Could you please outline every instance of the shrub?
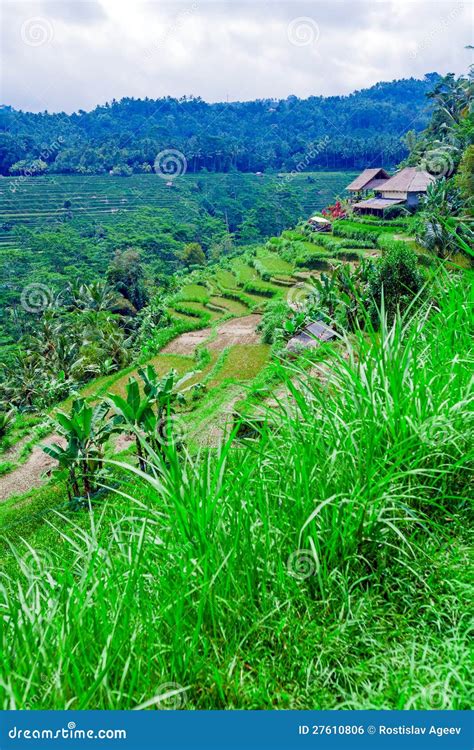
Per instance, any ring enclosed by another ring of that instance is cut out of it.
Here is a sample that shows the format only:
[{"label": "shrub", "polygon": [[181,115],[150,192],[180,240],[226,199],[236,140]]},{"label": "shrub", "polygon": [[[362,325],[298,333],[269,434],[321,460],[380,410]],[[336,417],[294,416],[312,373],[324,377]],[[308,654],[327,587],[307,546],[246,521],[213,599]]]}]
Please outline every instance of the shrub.
[{"label": "shrub", "polygon": [[14,410],[3,411],[3,409],[0,413],[0,438],[4,437],[12,426],[14,422],[15,416]]},{"label": "shrub", "polygon": [[395,241],[390,248],[375,265],[369,280],[369,290],[373,300],[371,310],[371,314],[373,318],[377,316],[383,302],[389,321],[393,319],[398,310],[403,311],[412,301],[415,296],[420,293],[424,282],[424,277],[418,266],[417,254],[404,243]]},{"label": "shrub", "polygon": [[201,370],[205,368],[211,361],[211,355],[209,349],[206,347],[201,347],[196,350],[195,354],[195,358],[197,369]]},{"label": "shrub", "polygon": [[[394,205],[387,208],[384,213],[384,220],[388,220],[405,216],[409,216],[409,211],[405,207],[401,205]],[[403,224],[400,225],[404,228]]]},{"label": "shrub", "polygon": [[266,309],[258,326],[258,331],[262,332],[262,342],[269,344],[274,343],[283,326],[284,321],[293,313],[286,301],[280,300],[275,300],[268,303]]},{"label": "shrub", "polygon": [[190,317],[194,317],[200,319],[205,324],[209,323],[211,317],[209,313],[204,310],[200,310],[196,308],[191,307],[184,302],[179,300],[172,302],[173,309],[180,313],[184,314]]},{"label": "shrub", "polygon": [[251,280],[246,282],[244,286],[244,290],[250,293],[254,293],[262,296],[271,297],[276,294],[276,290],[271,287],[267,284],[255,280]]},{"label": "shrub", "polygon": [[339,259],[343,260],[347,262],[352,262],[360,260],[363,256],[361,253],[354,250],[338,249],[333,253],[333,257]]},{"label": "shrub", "polygon": [[377,226],[370,229],[367,227],[360,227],[356,225],[350,225],[343,222],[333,225],[333,235],[353,239],[372,241],[376,241],[380,230]]},{"label": "shrub", "polygon": [[234,300],[239,302],[247,307],[251,310],[258,305],[253,298],[243,293],[236,290],[221,290],[221,296],[225,299]]},{"label": "shrub", "polygon": [[364,240],[360,239],[351,239],[347,238],[336,240],[329,237],[320,237],[318,240],[318,244],[331,252],[336,251],[342,248],[371,248],[376,247],[376,242],[373,238]]},{"label": "shrub", "polygon": [[313,270],[330,270],[331,265],[326,254],[322,253],[308,253],[304,255],[299,257],[295,261],[296,266],[303,268],[307,268]]}]

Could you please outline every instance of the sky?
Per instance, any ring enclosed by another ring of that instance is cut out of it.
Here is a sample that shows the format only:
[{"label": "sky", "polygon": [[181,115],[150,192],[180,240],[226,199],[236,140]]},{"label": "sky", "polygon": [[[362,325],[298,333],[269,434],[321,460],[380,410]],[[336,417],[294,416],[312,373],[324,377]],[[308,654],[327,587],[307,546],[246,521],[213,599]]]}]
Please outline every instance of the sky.
[{"label": "sky", "polygon": [[89,110],[98,104],[128,96],[136,98],[193,95],[209,101],[227,101],[344,94],[384,81],[413,76],[420,78],[427,72],[464,73],[472,60],[472,52],[464,48],[472,42],[474,2],[454,0],[315,0],[311,2],[264,0],[189,0],[169,2],[154,0],[3,0],[1,12],[2,60],[0,103],[29,111],[66,111]]}]

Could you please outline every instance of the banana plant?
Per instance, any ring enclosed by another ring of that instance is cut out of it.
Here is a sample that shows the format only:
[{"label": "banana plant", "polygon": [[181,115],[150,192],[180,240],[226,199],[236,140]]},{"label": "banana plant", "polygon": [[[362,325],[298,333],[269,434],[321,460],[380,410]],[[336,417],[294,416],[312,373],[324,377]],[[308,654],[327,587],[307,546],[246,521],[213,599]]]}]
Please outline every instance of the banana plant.
[{"label": "banana plant", "polygon": [[130,377],[126,387],[126,397],[111,393],[107,394],[107,401],[114,409],[116,416],[114,420],[114,430],[125,429],[129,434],[135,437],[136,447],[139,465],[142,470],[146,470],[146,463],[143,451],[143,437],[147,438],[154,450],[161,450],[168,437],[169,431],[169,419],[178,404],[184,403],[185,399],[184,395],[177,390],[182,383],[184,379],[176,380],[176,372],[172,370],[166,375],[160,379],[152,366],[148,365],[145,369],[139,369],[139,374],[143,382],[143,395],[140,391],[140,385],[136,378]]},{"label": "banana plant", "polygon": [[8,410],[0,410],[0,438],[4,437],[10,428],[13,424],[15,417],[15,411],[12,409]]},{"label": "banana plant", "polygon": [[142,440],[143,435],[150,437],[154,435],[156,428],[156,416],[153,410],[153,403],[148,394],[141,396],[138,381],[131,376],[126,386],[126,397],[111,393],[107,394],[107,401],[113,408],[116,416],[113,421],[115,431],[124,431],[131,435],[135,438],[137,455],[140,469],[144,471],[147,467],[143,453]]},{"label": "banana plant", "polygon": [[78,310],[93,310],[97,311],[108,310],[112,310],[117,301],[117,294],[110,285],[106,281],[100,280],[95,281],[89,284],[88,285],[78,280],[70,282],[66,290],[70,299],[70,308]]},{"label": "banana plant", "polygon": [[83,398],[74,399],[69,415],[62,411],[56,412],[57,431],[66,439],[66,447],[56,444],[42,446],[44,452],[59,462],[57,471],[68,470],[68,495],[71,506],[75,508],[85,499],[90,500],[92,494],[96,488],[96,480],[103,467],[104,444],[109,437],[113,427],[111,420],[105,419],[110,408],[106,402],[102,402],[94,406],[89,406]]},{"label": "banana plant", "polygon": [[171,418],[176,411],[176,407],[185,403],[185,396],[179,389],[190,375],[185,375],[182,379],[177,379],[177,372],[174,370],[169,371],[161,380],[152,366],[148,365],[145,369],[139,369],[139,374],[143,381],[145,394],[152,400],[156,410],[156,427],[155,434],[158,445],[163,446],[171,436]]}]

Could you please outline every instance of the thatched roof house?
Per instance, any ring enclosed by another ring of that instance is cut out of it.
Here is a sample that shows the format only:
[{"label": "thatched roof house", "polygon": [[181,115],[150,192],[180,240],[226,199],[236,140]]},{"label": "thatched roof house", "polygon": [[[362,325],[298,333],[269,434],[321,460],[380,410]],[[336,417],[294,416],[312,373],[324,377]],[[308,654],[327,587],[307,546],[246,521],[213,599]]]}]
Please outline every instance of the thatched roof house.
[{"label": "thatched roof house", "polygon": [[390,175],[382,168],[370,168],[365,170],[345,188],[350,192],[358,193],[376,190],[389,179]]},{"label": "thatched roof house", "polygon": [[[417,167],[406,167],[391,177],[381,181],[377,186],[372,187],[376,195],[374,198],[358,202],[352,205],[355,210],[361,213],[382,213],[391,206],[399,204],[406,204],[408,208],[417,206],[421,195],[425,194],[428,187],[436,178],[427,171]],[[374,170],[365,170],[357,179],[363,178],[364,174]],[[357,182],[357,180],[350,184],[352,185]]]},{"label": "thatched roof house", "polygon": [[393,197],[399,197],[407,198],[409,193],[425,193],[429,185],[435,181],[435,177],[425,170],[414,167],[406,167],[385,182],[381,189],[383,197],[390,197],[393,192]]},{"label": "thatched roof house", "polygon": [[405,199],[403,199],[370,198],[356,203],[351,206],[360,213],[379,213],[394,205],[405,203]]}]

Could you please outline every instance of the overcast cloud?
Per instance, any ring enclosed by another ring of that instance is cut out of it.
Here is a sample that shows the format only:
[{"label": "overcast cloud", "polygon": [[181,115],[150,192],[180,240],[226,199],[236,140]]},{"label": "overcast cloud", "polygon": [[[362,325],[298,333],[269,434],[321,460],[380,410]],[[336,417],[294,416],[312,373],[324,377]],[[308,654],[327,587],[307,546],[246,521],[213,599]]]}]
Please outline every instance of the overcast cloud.
[{"label": "overcast cloud", "polygon": [[1,102],[29,111],[67,111],[92,108],[97,104],[126,96],[147,97],[194,95],[209,101],[246,100],[258,98],[342,94],[372,85],[378,81],[412,76],[421,77],[429,71],[464,73],[473,57],[464,47],[472,42],[473,2],[412,0],[343,2],[337,0],[308,2],[263,0],[229,2],[194,0],[175,2],[120,0],[35,0],[5,0],[2,10],[2,36],[3,62]]}]

